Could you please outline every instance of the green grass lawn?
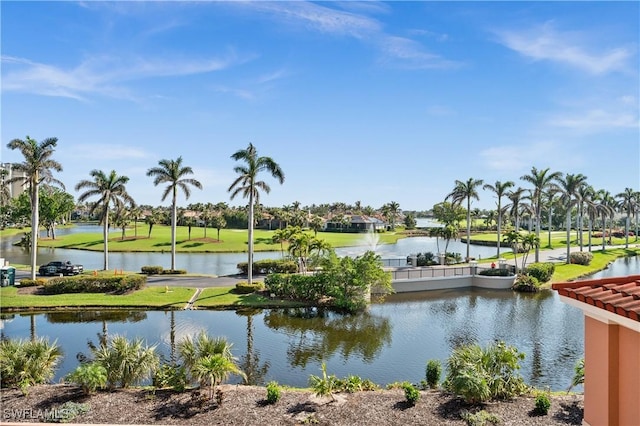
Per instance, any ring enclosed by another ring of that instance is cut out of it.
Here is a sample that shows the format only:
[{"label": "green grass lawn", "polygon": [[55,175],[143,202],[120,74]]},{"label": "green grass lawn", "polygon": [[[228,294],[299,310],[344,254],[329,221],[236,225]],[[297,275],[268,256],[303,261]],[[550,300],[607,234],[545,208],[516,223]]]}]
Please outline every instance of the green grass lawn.
[{"label": "green grass lawn", "polygon": [[640,248],[631,248],[629,249],[620,248],[603,251],[592,251],[593,259],[589,265],[564,264],[557,264],[551,282],[562,282],[572,280],[592,274],[601,270],[605,269],[608,264],[620,257],[629,256],[635,256],[640,255]]},{"label": "green grass lawn", "polygon": [[305,306],[303,304],[296,302],[271,299],[260,294],[255,293],[249,294],[237,294],[232,291],[234,287],[218,287],[214,288],[205,288],[194,304],[194,307],[199,308],[241,307],[265,308],[270,307],[290,307]]},{"label": "green grass lawn", "polygon": [[[222,229],[220,233],[220,241],[217,240],[217,229],[208,228],[205,239],[204,234],[204,228],[194,226],[189,240],[188,227],[181,227],[177,228],[176,241],[176,251],[181,252],[247,252],[247,230],[231,229]],[[147,225],[139,224],[137,239],[134,235],[133,229],[128,229],[123,240],[120,232],[111,232],[109,240],[109,252],[166,252],[171,250],[171,227],[155,225],[149,238]],[[57,237],[54,239],[39,239],[39,246],[44,247],[80,249],[98,251],[103,251],[103,241],[101,233],[79,233]],[[334,247],[339,247],[363,245],[367,234],[319,232],[317,237],[326,241]],[[272,238],[275,231],[257,229],[254,234],[254,251],[281,251],[281,244],[273,242]],[[377,233],[380,243],[393,243],[406,236],[399,233],[391,232]]]},{"label": "green grass lawn", "polygon": [[158,309],[183,308],[195,291],[195,288],[171,287],[167,293],[165,287],[148,287],[132,293],[123,295],[113,295],[98,293],[65,294],[57,295],[38,295],[18,294],[18,287],[1,287],[0,292],[0,306],[4,312],[9,308],[26,309],[51,308],[64,308],[81,307],[85,308],[100,307],[128,307]]},{"label": "green grass lawn", "polygon": [[[551,231],[551,246],[549,246],[549,236],[547,231],[540,232],[540,248],[549,248],[553,249],[566,247],[566,231]],[[497,232],[491,232],[489,233],[479,233],[471,235],[471,241],[486,241],[497,242]],[[592,238],[591,241],[592,249],[602,248],[602,238]],[[617,238],[613,237],[611,241],[613,245],[625,245],[625,238]],[[578,246],[577,235],[574,230],[571,234],[571,246]],[[583,246],[587,248],[588,242],[588,232],[583,232]],[[638,242],[635,237],[629,237],[629,244],[637,244]],[[508,244],[503,241],[501,243],[501,247],[508,247]],[[504,240],[504,235],[502,237]]]}]

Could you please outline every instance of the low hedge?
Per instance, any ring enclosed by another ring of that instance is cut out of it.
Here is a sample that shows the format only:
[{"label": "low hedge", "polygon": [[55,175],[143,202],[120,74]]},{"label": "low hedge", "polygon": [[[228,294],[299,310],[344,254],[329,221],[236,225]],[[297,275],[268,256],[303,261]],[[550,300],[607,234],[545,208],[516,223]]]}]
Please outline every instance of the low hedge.
[{"label": "low hedge", "polygon": [[142,266],[141,269],[141,273],[147,275],[163,274],[163,267],[161,266]]},{"label": "low hedge", "polygon": [[317,301],[332,293],[331,290],[332,285],[325,274],[308,275],[288,274],[270,274],[265,279],[265,284],[268,291],[280,297],[290,298],[296,300]]},{"label": "low hedge", "polygon": [[182,275],[187,273],[187,271],[182,269],[175,270],[169,269],[168,270],[164,270],[162,271],[162,275]]},{"label": "low hedge", "polygon": [[27,287],[42,286],[46,284],[47,280],[42,278],[38,278],[34,280],[24,278],[20,280],[19,285],[21,287]]},{"label": "low hedge", "polygon": [[[253,262],[253,266],[252,270],[254,274],[290,273],[295,273],[299,269],[295,261],[283,259],[265,259]],[[236,265],[241,274],[248,274],[248,262],[241,262]]]},{"label": "low hedge", "polygon": [[512,271],[508,268],[494,268],[490,269],[485,269],[478,272],[478,275],[487,276],[500,276],[504,277],[513,275]]},{"label": "low hedge", "polygon": [[49,280],[43,287],[44,294],[88,293],[109,293],[122,294],[132,290],[138,290],[142,288],[146,285],[147,276],[139,275],[128,275],[124,276],[107,277],[81,276],[56,278]]},{"label": "low hedge", "polygon": [[236,283],[235,292],[241,294],[248,294],[264,290],[265,287],[263,282],[259,281],[255,281],[250,284],[246,281],[243,281]]}]

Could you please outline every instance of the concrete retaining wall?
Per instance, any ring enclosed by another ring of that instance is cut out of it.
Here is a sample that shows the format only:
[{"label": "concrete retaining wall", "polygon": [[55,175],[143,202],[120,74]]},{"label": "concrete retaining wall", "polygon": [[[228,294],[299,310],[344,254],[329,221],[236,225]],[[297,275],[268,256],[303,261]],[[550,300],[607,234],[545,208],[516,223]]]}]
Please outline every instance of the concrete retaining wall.
[{"label": "concrete retaining wall", "polygon": [[502,277],[493,277],[478,275],[466,275],[462,276],[429,278],[420,278],[397,280],[392,281],[393,290],[397,293],[436,290],[475,287],[489,289],[502,289],[506,290],[511,288],[515,280],[516,276]]}]

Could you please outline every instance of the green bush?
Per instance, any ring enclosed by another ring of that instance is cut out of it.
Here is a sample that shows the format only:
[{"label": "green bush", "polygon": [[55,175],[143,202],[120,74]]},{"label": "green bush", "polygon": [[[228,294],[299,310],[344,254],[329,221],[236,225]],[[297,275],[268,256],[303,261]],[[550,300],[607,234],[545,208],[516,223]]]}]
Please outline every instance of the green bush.
[{"label": "green bush", "polygon": [[19,387],[26,395],[28,387],[32,385],[45,383],[53,378],[55,371],[62,357],[62,351],[55,341],[52,343],[42,338],[34,340],[26,340],[4,339],[0,340],[0,387]]},{"label": "green bush", "polygon": [[508,268],[492,268],[490,269],[485,269],[478,272],[478,275],[487,276],[509,276],[513,275],[511,270]]},{"label": "green bush", "polygon": [[426,369],[426,380],[429,388],[433,389],[437,388],[440,381],[442,370],[441,361],[434,359],[432,359],[427,362]]},{"label": "green bush", "polygon": [[476,344],[462,346],[454,350],[447,363],[448,374],[445,383],[445,388],[461,396],[469,403],[477,403],[487,401],[491,399],[505,399],[515,397],[525,392],[527,388],[521,376],[516,374],[520,367],[520,361],[524,359],[524,354],[520,352],[514,347],[507,346],[503,341],[490,345],[484,349]]},{"label": "green bush", "polygon": [[183,391],[188,384],[186,372],[186,368],[182,365],[168,364],[162,364],[159,369],[155,373],[152,382],[154,387],[159,388],[171,388],[179,392]]},{"label": "green bush", "polygon": [[588,252],[572,252],[574,253],[570,253],[570,263],[574,264],[585,265],[589,265],[593,257],[592,253]]},{"label": "green bush", "polygon": [[265,287],[262,281],[255,281],[250,284],[246,281],[242,281],[235,284],[235,292],[241,294],[248,294],[264,290]]},{"label": "green bush", "polygon": [[513,290],[523,292],[537,292],[540,288],[540,284],[536,278],[532,276],[524,274],[519,274],[514,283],[512,287]]},{"label": "green bush", "polygon": [[76,369],[65,377],[65,381],[79,385],[85,395],[88,395],[100,388],[104,388],[107,382],[107,372],[105,368],[96,362],[81,363]]},{"label": "green bush", "polygon": [[170,269],[166,269],[162,271],[162,275],[182,275],[187,274],[187,271],[182,269],[176,269],[174,270]]},{"label": "green bush", "polygon": [[47,280],[42,278],[38,278],[34,280],[24,278],[20,280],[19,285],[21,287],[25,287],[42,286],[46,284]]},{"label": "green bush", "polygon": [[549,410],[551,406],[551,402],[548,393],[544,392],[537,392],[535,399],[535,411],[543,415],[547,415]]},{"label": "green bush", "polygon": [[496,425],[500,423],[500,418],[494,414],[488,412],[484,410],[481,410],[474,414],[473,414],[466,410],[463,410],[459,416],[470,426],[485,426],[488,422]]},{"label": "green bush", "polygon": [[585,373],[585,362],[584,358],[580,358],[574,367],[574,374],[571,385],[568,390],[569,391],[574,387],[584,383]]},{"label": "green bush", "polygon": [[[298,271],[298,266],[295,261],[284,259],[264,259],[253,262],[253,273],[256,274],[290,273],[294,273]],[[247,262],[241,262],[236,265],[240,273],[244,274],[248,274],[248,266]]]},{"label": "green bush", "polygon": [[48,411],[45,421],[49,423],[67,423],[71,422],[79,415],[87,413],[90,409],[90,405],[85,403],[79,403],[72,401],[67,401],[58,408],[59,409]]},{"label": "green bush", "polygon": [[412,383],[405,382],[402,386],[405,396],[406,400],[412,405],[416,404],[420,397],[420,393],[418,389],[411,384]]},{"label": "green bush", "polygon": [[317,396],[330,396],[333,401],[336,401],[333,393],[337,391],[338,380],[335,375],[328,375],[326,371],[326,364],[323,362],[321,365],[322,377],[311,375],[309,381],[311,387]]},{"label": "green bush", "polygon": [[526,269],[526,274],[537,279],[539,283],[544,283],[550,280],[553,275],[555,271],[555,264],[550,262],[544,263],[533,263],[529,265]]},{"label": "green bush", "polygon": [[337,391],[352,393],[360,391],[369,391],[378,389],[378,386],[369,379],[363,379],[358,376],[350,375],[346,377],[341,379],[337,379],[335,385]]},{"label": "green bush", "polygon": [[280,388],[277,382],[275,381],[271,381],[266,385],[267,395],[266,400],[268,404],[274,404],[279,401],[281,397],[281,393]]},{"label": "green bush", "polygon": [[147,279],[144,275],[127,275],[125,276],[102,277],[100,276],[80,276],[56,278],[50,280],[44,285],[43,289],[45,294],[90,293],[110,293],[123,294],[129,291],[138,290],[144,287]]},{"label": "green bush", "polygon": [[115,388],[118,384],[124,388],[131,386],[149,377],[159,367],[159,358],[155,351],[156,346],[144,346],[142,339],[138,338],[133,341],[129,341],[126,337],[117,335],[110,339],[106,344],[91,348],[94,359],[97,363],[106,369],[107,375],[107,386],[111,389]]},{"label": "green bush", "polygon": [[162,274],[163,272],[163,267],[161,266],[142,266],[141,269],[141,273],[147,275],[153,275]]}]

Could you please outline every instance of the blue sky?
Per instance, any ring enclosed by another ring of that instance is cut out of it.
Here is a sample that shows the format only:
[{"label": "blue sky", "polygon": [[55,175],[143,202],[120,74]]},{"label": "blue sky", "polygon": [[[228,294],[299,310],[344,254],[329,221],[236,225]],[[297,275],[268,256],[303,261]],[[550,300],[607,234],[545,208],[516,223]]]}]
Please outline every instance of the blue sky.
[{"label": "blue sky", "polygon": [[[271,157],[280,164],[287,178],[282,186],[265,175],[273,190],[261,200],[267,206],[358,201],[377,208],[392,200],[407,210],[424,210],[443,200],[457,179],[511,180],[526,188],[520,177],[536,167],[586,175],[591,186],[617,193],[628,187],[640,190],[639,81],[640,11],[638,2],[271,2],[54,2],[1,2],[2,60],[2,162],[22,161],[20,154],[5,147],[13,138],[59,138],[55,157],[65,169],[57,176],[75,197],[74,185],[96,168],[129,176],[128,192],[141,204],[161,205],[162,187],[156,188],[145,172],[161,160],[182,157],[205,187],[179,202],[245,203],[240,197],[230,202],[227,189],[235,177],[231,154],[253,142],[260,155]],[[494,208],[496,199],[483,190],[473,207]]]}]

